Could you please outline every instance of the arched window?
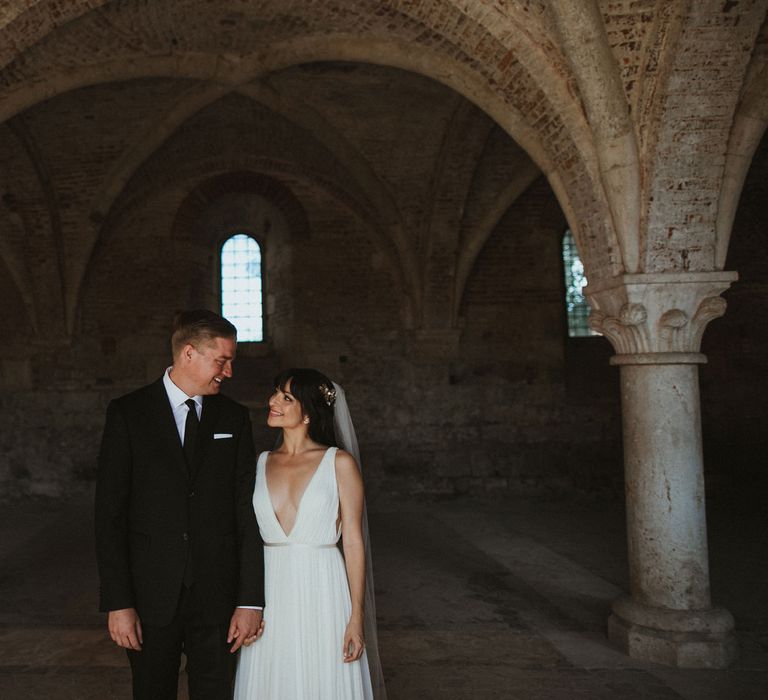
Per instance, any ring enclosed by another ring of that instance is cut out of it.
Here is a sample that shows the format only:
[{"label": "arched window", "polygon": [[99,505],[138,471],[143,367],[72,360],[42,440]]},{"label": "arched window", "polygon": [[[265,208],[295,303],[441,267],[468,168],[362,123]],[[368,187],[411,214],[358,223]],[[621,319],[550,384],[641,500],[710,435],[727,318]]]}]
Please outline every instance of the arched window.
[{"label": "arched window", "polygon": [[222,315],[234,324],[238,331],[238,341],[262,342],[264,337],[263,326],[263,301],[261,247],[255,239],[245,233],[238,233],[227,239],[221,247],[221,299]]},{"label": "arched window", "polygon": [[565,295],[569,337],[582,337],[598,335],[595,331],[591,330],[588,324],[588,319],[590,312],[590,306],[583,293],[583,289],[587,284],[587,279],[584,273],[584,267],[579,257],[574,238],[570,230],[566,230],[562,243],[562,250],[565,279]]}]

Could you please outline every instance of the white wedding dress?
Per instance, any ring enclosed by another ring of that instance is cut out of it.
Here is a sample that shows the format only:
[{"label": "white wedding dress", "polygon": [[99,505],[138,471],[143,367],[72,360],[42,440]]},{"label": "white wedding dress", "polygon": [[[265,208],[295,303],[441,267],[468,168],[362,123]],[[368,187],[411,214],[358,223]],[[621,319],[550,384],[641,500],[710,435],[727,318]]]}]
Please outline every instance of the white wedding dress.
[{"label": "white wedding dress", "polygon": [[250,646],[241,648],[235,685],[235,700],[372,700],[373,696],[366,652],[357,662],[343,663],[343,637],[351,612],[350,594],[343,558],[337,544],[340,534],[336,529],[339,501],[335,469],[336,447],[327,450],[307,486],[300,501],[293,529],[287,536],[274,513],[266,481],[265,470],[268,452],[259,455],[253,503],[265,549],[265,630],[263,636]]}]

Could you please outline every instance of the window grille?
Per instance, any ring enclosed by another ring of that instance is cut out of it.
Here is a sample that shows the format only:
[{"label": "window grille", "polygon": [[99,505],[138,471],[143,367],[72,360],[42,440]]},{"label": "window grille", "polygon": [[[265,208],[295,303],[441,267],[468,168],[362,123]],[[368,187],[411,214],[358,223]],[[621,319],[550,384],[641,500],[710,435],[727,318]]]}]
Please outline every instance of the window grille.
[{"label": "window grille", "polygon": [[586,337],[600,334],[589,328],[588,321],[590,310],[589,304],[583,293],[583,289],[587,284],[587,279],[584,273],[584,267],[579,257],[574,238],[570,230],[567,230],[564,235],[562,245],[562,251],[564,267],[568,332],[570,337]]},{"label": "window grille", "polygon": [[222,315],[237,327],[239,342],[263,342],[263,299],[261,247],[257,241],[247,234],[239,233],[227,239],[221,249],[221,303]]}]

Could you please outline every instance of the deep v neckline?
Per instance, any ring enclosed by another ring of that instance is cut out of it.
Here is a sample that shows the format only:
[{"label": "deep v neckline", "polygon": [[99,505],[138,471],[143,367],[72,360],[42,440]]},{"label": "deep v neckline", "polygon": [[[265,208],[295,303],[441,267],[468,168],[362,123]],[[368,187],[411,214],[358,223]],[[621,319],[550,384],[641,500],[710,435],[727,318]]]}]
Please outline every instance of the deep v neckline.
[{"label": "deep v neckline", "polygon": [[269,456],[272,453],[267,453],[264,464],[264,474],[265,488],[271,512],[278,526],[287,540],[291,535],[294,532],[299,521],[303,500],[305,495],[311,486],[332,447],[328,447],[307,482],[300,496],[296,510],[296,516],[292,527],[290,531],[286,533],[279,519],[275,510],[270,490],[267,471]]}]

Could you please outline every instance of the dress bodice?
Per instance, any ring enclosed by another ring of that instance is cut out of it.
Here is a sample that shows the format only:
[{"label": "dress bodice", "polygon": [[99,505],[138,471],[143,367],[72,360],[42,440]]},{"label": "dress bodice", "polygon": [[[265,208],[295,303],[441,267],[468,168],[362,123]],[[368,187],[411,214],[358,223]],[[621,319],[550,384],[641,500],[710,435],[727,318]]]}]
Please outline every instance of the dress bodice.
[{"label": "dress bodice", "polygon": [[289,534],[285,533],[275,513],[269,491],[266,477],[267,451],[261,453],[258,458],[256,481],[253,499],[253,504],[261,535],[265,543],[283,543],[317,545],[324,545],[336,543],[341,535],[336,526],[339,509],[339,500],[335,469],[335,456],[338,448],[330,447],[326,451],[311,477],[301,497],[293,527]]}]

